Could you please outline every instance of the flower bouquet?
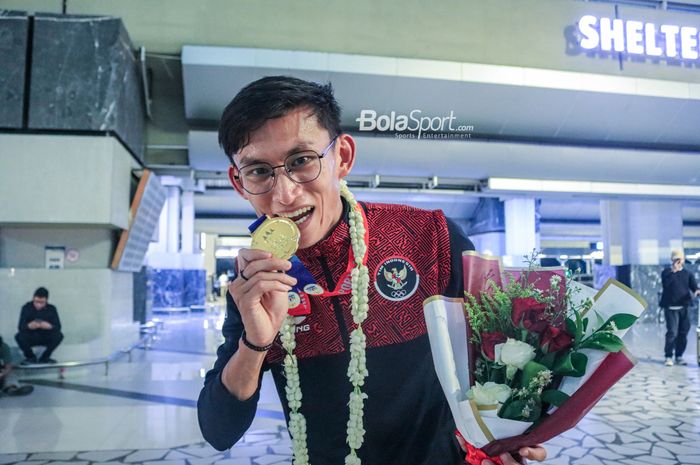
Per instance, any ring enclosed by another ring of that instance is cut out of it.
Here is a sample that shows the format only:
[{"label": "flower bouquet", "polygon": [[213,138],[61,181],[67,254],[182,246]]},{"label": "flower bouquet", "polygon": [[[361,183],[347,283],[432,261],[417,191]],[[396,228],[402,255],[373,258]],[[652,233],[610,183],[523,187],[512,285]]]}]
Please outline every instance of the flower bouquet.
[{"label": "flower bouquet", "polygon": [[463,257],[465,299],[450,299],[437,295],[424,301],[424,310],[436,372],[446,395],[459,433],[468,443],[467,462],[476,465],[486,458],[499,464],[498,455],[548,440],[575,426],[612,386],[637,362],[625,349],[621,339],[647,305],[635,292],[612,279],[598,292],[569,279],[562,268],[534,268],[534,257],[526,269],[502,269],[498,258],[482,256],[474,252],[464,252]]}]

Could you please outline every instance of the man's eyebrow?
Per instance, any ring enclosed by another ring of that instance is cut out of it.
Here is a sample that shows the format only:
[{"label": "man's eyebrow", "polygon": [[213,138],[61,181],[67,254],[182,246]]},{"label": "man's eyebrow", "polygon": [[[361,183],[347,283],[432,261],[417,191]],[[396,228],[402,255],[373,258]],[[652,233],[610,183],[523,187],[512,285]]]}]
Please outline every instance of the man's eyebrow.
[{"label": "man's eyebrow", "polygon": [[[307,150],[313,150],[313,142],[307,142],[303,141],[298,143],[287,151],[282,158],[282,160],[288,156],[292,154]],[[245,166],[253,164],[262,163],[270,163],[266,161],[252,156],[242,155],[237,166]]]}]

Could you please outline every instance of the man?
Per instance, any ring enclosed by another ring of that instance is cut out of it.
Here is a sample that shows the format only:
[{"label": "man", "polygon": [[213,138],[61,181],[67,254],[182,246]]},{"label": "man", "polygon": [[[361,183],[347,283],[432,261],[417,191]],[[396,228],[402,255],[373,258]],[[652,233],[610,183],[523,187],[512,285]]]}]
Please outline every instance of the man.
[{"label": "man", "polygon": [[227,287],[229,279],[227,274],[228,273],[222,272],[220,276],[218,278],[219,291],[221,296],[225,298],[227,290]]},{"label": "man", "polygon": [[690,303],[692,292],[696,296],[700,296],[700,291],[692,273],[683,267],[685,259],[683,250],[673,250],[671,256],[672,266],[663,270],[661,278],[663,290],[660,305],[664,310],[667,331],[665,337],[664,353],[666,366],[674,366],[674,350],[675,352],[675,363],[679,365],[687,365],[687,362],[682,358],[687,344],[687,337],[690,327],[689,312],[688,307]]},{"label": "man", "polygon": [[[296,222],[301,234],[297,256],[328,295],[309,295],[311,314],[298,318],[295,337],[302,402],[300,411],[306,419],[306,443],[311,464],[336,465],[344,463],[350,437],[345,435],[349,416],[349,333],[354,326],[349,293],[339,292],[341,278],[352,266],[350,245],[356,236],[348,223],[349,201],[341,197],[340,180],[349,174],[355,159],[355,140],[340,130],[340,110],[330,87],[287,77],[267,77],[248,85],[231,101],[223,115],[218,138],[231,163],[228,174],[235,190],[251,204],[258,215],[289,217]],[[465,457],[454,436],[455,426],[434,369],[422,309],[423,299],[435,294],[462,295],[461,252],[474,247],[440,211],[430,212],[403,206],[361,204],[369,234],[366,265],[370,275],[367,319],[362,323],[366,336],[366,365],[369,372],[361,391],[367,395],[363,419],[364,442],[357,454],[365,465],[457,464]],[[290,412],[282,363],[285,355],[277,337],[288,310],[288,292],[297,280],[286,274],[292,264],[259,250],[242,249],[238,256],[238,276],[229,285],[227,317],[223,329],[225,340],[213,369],[207,374],[198,404],[199,423],[205,438],[219,451],[229,448],[244,435],[255,415],[263,369],[271,370],[289,424]],[[395,266],[403,276],[401,289],[392,288],[387,277]],[[522,456],[543,460],[547,454],[540,448],[522,448]],[[517,463],[507,454],[503,455],[505,465]]]},{"label": "man", "polygon": [[[46,363],[57,363],[51,356],[62,340],[61,326],[56,307],[48,303],[49,292],[46,288],[40,287],[35,291],[32,301],[27,303],[22,307],[18,327],[18,332],[15,337],[17,343],[24,355],[25,359],[21,364]],[[44,346],[45,350],[38,360],[32,349],[37,346]]]},{"label": "man", "polygon": [[13,396],[21,396],[30,394],[34,390],[33,386],[27,385],[22,385],[13,371],[11,352],[10,348],[3,340],[0,336],[0,393],[4,395]]}]

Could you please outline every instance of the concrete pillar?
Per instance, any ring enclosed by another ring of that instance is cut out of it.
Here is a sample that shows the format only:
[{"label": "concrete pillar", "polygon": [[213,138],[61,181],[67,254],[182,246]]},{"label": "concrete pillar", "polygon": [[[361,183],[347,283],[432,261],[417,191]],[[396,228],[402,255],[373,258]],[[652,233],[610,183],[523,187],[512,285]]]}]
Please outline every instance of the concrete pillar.
[{"label": "concrete pillar", "polygon": [[199,250],[195,250],[194,225],[195,214],[194,213],[194,191],[183,191],[181,197],[181,239],[181,251],[186,254],[199,253]]},{"label": "concrete pillar", "polygon": [[219,235],[208,233],[207,232],[206,237],[204,251],[204,266],[206,271],[208,275],[214,275],[216,278],[216,259],[215,255],[216,247],[216,242]]},{"label": "concrete pillar", "polygon": [[517,198],[504,201],[505,225],[505,254],[512,257],[514,265],[520,264],[520,259],[524,256],[530,256],[534,250],[539,250],[539,238],[536,218],[537,210],[536,206],[537,200],[533,198]]},{"label": "concrete pillar", "polygon": [[180,188],[176,186],[168,186],[167,213],[167,253],[179,253],[180,225]]},{"label": "concrete pillar", "polygon": [[601,225],[604,247],[604,264],[609,265],[655,265],[667,263],[671,250],[675,248],[682,248],[683,240],[683,229],[682,206],[681,201],[641,201],[601,200],[600,205]]}]

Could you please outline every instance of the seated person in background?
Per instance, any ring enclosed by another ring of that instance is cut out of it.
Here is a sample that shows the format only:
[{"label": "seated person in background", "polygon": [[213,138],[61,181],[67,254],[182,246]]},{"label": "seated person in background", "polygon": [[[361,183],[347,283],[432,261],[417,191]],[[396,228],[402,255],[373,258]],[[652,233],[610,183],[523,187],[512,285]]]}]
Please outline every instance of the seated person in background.
[{"label": "seated person in background", "polygon": [[44,346],[45,350],[38,361],[38,363],[57,363],[50,356],[64,338],[61,332],[61,326],[56,307],[47,303],[49,294],[47,288],[41,287],[35,291],[32,301],[27,303],[22,307],[18,327],[18,331],[15,338],[25,357],[23,364],[37,363],[37,359],[32,349],[36,346]]},{"label": "seated person in background", "polygon": [[2,338],[0,336],[0,395],[5,395],[16,396],[27,395],[33,392],[33,386],[20,384],[16,376],[12,371],[11,356],[11,351],[9,346],[3,342]]}]

